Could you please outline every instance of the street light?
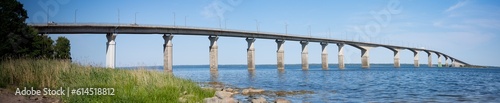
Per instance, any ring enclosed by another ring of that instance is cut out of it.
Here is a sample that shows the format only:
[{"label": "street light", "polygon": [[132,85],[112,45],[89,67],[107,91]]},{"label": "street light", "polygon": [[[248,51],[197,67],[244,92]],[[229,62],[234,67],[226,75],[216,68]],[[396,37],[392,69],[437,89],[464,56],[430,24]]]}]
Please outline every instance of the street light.
[{"label": "street light", "polygon": [[287,36],[287,25],[288,25],[286,21],[285,23],[285,33]]},{"label": "street light", "polygon": [[331,30],[329,26],[329,38],[331,38]]},{"label": "street light", "polygon": [[227,20],[229,19],[226,19],[224,20],[225,24],[225,29],[227,29]]},{"label": "street light", "polygon": [[185,21],[184,19],[185,23],[185,26],[187,26],[186,23],[187,16],[185,16]]},{"label": "street light", "polygon": [[78,10],[79,9],[75,9],[74,16],[74,22],[76,25],[76,14]]},{"label": "street light", "polygon": [[[49,17],[50,11],[51,10],[47,9],[47,23],[51,22],[49,21],[50,19],[49,20],[50,15]],[[48,9],[48,6],[47,7]]]},{"label": "street light", "polygon": [[308,28],[309,26],[309,35],[311,38],[311,26],[309,24]]},{"label": "street light", "polygon": [[259,31],[259,27],[258,29],[259,24],[258,20],[254,19],[256,22],[256,27],[258,33]]},{"label": "street light", "polygon": [[221,18],[218,18],[219,24],[219,29],[223,29],[221,27]]},{"label": "street light", "polygon": [[135,12],[134,24],[138,25],[137,24],[136,21],[136,17],[138,12]]},{"label": "street light", "polygon": [[175,12],[173,12],[174,16],[174,28],[176,26],[175,19],[176,15],[175,17]]},{"label": "street light", "polygon": [[117,14],[118,21],[118,25],[120,25],[120,9],[118,9],[118,16]]}]

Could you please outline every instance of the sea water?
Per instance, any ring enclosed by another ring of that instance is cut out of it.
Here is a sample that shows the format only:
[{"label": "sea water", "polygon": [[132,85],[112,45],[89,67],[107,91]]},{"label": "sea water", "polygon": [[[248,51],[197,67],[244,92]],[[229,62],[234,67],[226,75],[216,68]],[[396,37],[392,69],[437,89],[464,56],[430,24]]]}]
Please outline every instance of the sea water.
[{"label": "sea water", "polygon": [[[263,89],[267,91],[312,91],[312,93],[293,95],[280,96],[276,97],[264,96],[268,101],[277,98],[284,98],[293,102],[500,102],[500,68],[458,68],[428,67],[424,65],[414,68],[412,64],[402,64],[400,68],[394,68],[392,64],[371,64],[370,69],[364,69],[358,64],[347,64],[345,69],[338,69],[336,64],[331,64],[329,70],[323,70],[320,64],[311,64],[309,70],[302,70],[300,65],[286,65],[285,70],[281,71],[277,69],[276,65],[256,65],[255,71],[248,71],[247,65],[220,65],[217,72],[210,72],[208,65],[186,66],[175,66],[173,71],[175,76],[199,82],[219,82],[240,88],[246,88],[250,87],[254,88]],[[237,96],[240,101],[245,100],[243,95]]]}]

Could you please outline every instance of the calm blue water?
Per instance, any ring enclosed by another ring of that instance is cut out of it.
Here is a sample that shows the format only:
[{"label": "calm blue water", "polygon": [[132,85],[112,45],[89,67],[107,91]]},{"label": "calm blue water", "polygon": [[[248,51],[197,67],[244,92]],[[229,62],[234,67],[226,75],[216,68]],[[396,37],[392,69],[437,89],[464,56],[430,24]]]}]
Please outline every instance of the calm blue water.
[{"label": "calm blue water", "polygon": [[[217,73],[210,73],[208,66],[174,66],[174,74],[179,77],[193,80],[199,82],[209,82],[214,81],[242,88],[252,87],[265,89],[267,91],[277,91],[281,90],[288,91],[296,91],[300,90],[313,91],[313,94],[305,94],[282,97],[295,102],[500,102],[500,68],[491,69],[463,68],[429,68],[422,64],[420,68],[414,68],[413,65],[404,65],[400,68],[393,68],[393,64],[372,64],[370,69],[362,69],[360,65],[353,64],[348,66],[343,70],[339,70],[336,65],[330,65],[330,70],[322,70],[320,64],[317,65],[310,65],[310,69],[306,71],[302,70],[300,65],[286,65],[285,70],[281,72],[277,70],[275,65],[257,65],[255,72],[249,72],[246,65],[220,65]],[[276,97],[265,97],[269,100],[273,100]],[[237,96],[238,99],[242,99],[242,96]]]}]

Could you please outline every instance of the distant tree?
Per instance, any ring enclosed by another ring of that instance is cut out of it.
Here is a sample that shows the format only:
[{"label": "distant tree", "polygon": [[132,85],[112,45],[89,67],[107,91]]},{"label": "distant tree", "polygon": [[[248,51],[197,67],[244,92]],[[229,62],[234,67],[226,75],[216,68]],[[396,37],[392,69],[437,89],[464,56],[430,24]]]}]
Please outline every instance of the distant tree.
[{"label": "distant tree", "polygon": [[21,3],[16,0],[0,0],[0,60],[1,62],[5,58],[54,58],[54,50],[53,43],[54,41],[47,36],[38,35],[38,31],[36,29],[29,26],[24,22],[28,17],[26,11]]},{"label": "distant tree", "polygon": [[55,48],[54,46],[55,52],[55,58],[58,59],[71,59],[70,49],[71,49],[70,45],[70,41],[65,37],[58,37],[58,39],[56,41]]},{"label": "distant tree", "polygon": [[33,39],[37,35],[37,30],[33,29],[25,24],[25,20],[28,18],[27,15],[26,10],[24,10],[22,4],[15,0],[1,0],[0,5],[0,57],[2,58],[8,56],[29,56]]},{"label": "distant tree", "polygon": [[30,57],[37,58],[50,58],[48,59],[55,57],[53,56],[54,52],[53,41],[50,37],[42,35],[43,36],[36,36],[33,38],[32,47],[30,53]]}]

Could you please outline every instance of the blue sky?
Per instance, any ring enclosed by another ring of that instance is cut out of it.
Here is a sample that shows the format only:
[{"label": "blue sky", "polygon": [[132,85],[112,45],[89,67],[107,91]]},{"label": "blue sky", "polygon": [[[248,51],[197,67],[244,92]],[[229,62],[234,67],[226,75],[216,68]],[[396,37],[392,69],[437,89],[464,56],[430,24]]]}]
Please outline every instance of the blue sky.
[{"label": "blue sky", "polygon": [[[27,11],[29,16],[28,23],[47,23],[47,10],[49,20],[59,23],[74,23],[76,10],[76,23],[118,23],[118,17],[121,24],[133,24],[135,19],[137,24],[174,25],[174,11],[175,13],[175,24],[179,26],[189,26],[233,29],[255,31],[258,23],[259,31],[285,33],[285,24],[288,24],[287,33],[295,35],[309,35],[309,26],[312,36],[399,45],[417,47],[424,47],[442,52],[471,64],[481,65],[500,66],[500,45],[500,10],[500,1],[494,0],[472,0],[468,1],[460,0],[374,0],[368,1],[346,0],[293,0],[183,0],[45,0],[19,0]],[[117,45],[116,66],[120,67],[129,66],[142,66],[163,65],[163,39],[160,34],[147,34],[143,35],[131,34],[118,34],[116,41]],[[73,60],[85,64],[105,66],[105,53],[106,39],[104,34],[53,34],[49,36],[55,39],[59,36],[65,36],[71,40],[71,51]],[[174,48],[174,65],[208,64],[208,51],[209,41],[206,36],[192,36],[176,35],[173,40]],[[247,44],[244,38],[220,37],[218,41],[219,49],[219,64],[246,64],[246,50]],[[257,39],[255,43],[257,64],[276,64],[276,44],[274,40],[262,39]],[[286,41],[285,46],[285,64],[300,64],[300,43],[296,41]],[[370,50],[370,63],[393,63],[393,51],[380,47]],[[345,46],[345,63],[361,63],[360,50],[350,46]],[[321,47],[319,43],[309,43],[309,63],[321,63]],[[329,63],[337,63],[337,48],[336,44],[330,44],[328,48],[329,56]],[[413,53],[405,49],[401,54],[401,63],[413,63]],[[424,52],[420,52],[420,64],[427,64],[427,57]],[[433,54],[433,63],[437,64],[437,56]]]}]

